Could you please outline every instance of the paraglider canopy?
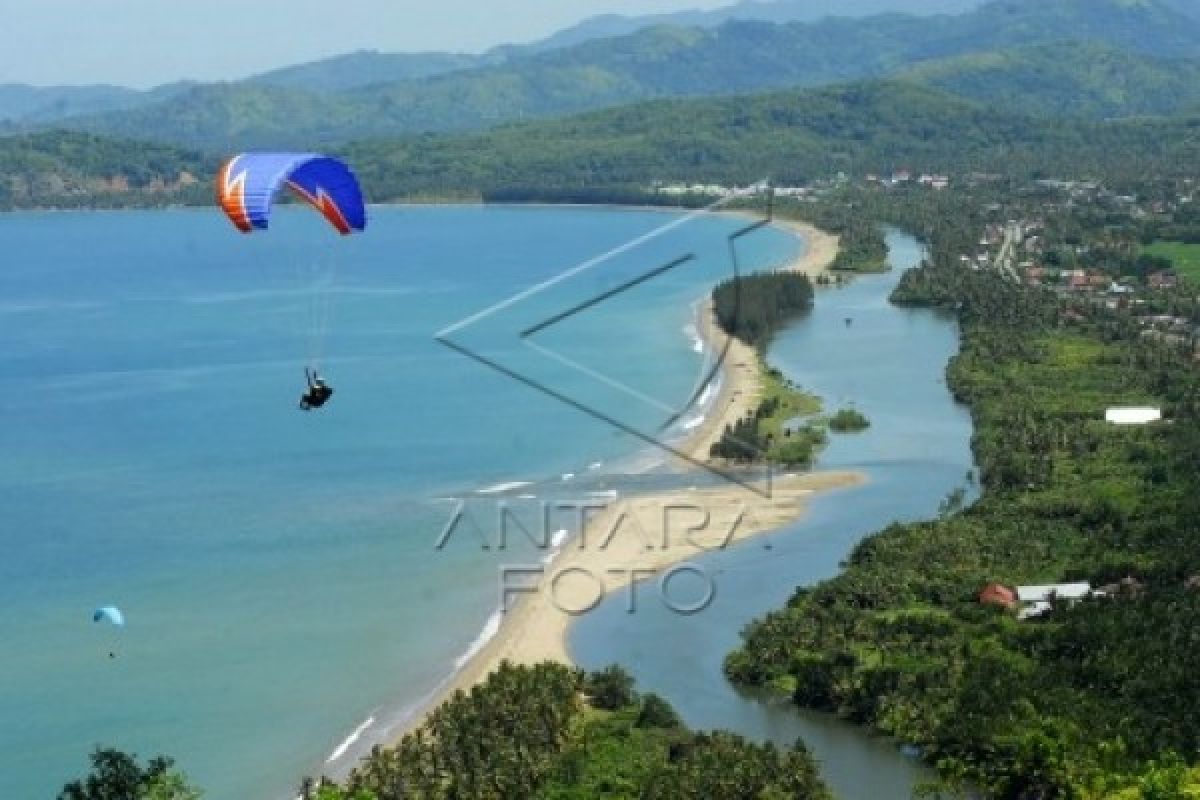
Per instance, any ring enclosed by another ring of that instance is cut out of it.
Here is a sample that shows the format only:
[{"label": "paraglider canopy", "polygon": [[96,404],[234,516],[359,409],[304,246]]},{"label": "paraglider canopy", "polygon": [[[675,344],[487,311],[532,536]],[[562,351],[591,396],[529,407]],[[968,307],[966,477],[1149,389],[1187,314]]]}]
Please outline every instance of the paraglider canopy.
[{"label": "paraglider canopy", "polygon": [[275,195],[285,185],[320,212],[338,232],[344,235],[363,231],[366,226],[365,200],[359,183],[349,168],[340,160],[312,153],[291,153],[259,152],[239,154],[228,160],[218,172],[216,184],[217,200],[236,227],[244,233],[267,229]]},{"label": "paraglider canopy", "polygon": [[123,613],[116,606],[106,606],[97,609],[93,614],[93,622],[97,623],[106,621],[117,627],[124,627],[125,621]]}]

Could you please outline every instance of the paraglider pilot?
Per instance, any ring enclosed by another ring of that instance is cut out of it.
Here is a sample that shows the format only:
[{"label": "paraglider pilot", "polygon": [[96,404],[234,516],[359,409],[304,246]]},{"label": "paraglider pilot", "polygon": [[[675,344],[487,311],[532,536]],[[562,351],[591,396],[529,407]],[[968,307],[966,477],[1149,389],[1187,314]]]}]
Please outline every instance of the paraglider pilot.
[{"label": "paraglider pilot", "polygon": [[300,410],[309,411],[320,408],[330,399],[334,392],[332,388],[325,384],[316,371],[306,368],[305,373],[308,389],[301,397],[299,405]]}]

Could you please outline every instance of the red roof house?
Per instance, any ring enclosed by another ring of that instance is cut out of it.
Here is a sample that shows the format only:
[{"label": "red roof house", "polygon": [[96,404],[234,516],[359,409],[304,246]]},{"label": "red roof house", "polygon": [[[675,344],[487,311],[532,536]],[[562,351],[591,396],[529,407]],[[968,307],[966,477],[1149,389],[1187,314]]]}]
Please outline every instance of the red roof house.
[{"label": "red roof house", "polygon": [[1017,607],[1017,594],[1013,589],[998,583],[990,583],[982,589],[978,596],[979,603],[983,605],[995,605],[1010,609]]}]

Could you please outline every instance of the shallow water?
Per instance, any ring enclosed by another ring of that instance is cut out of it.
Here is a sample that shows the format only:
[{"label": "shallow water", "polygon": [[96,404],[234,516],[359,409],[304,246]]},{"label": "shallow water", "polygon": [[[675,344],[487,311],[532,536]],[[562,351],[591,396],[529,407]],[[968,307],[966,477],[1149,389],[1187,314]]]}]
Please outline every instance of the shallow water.
[{"label": "shallow water", "polygon": [[[0,398],[5,457],[0,463],[0,604],[6,612],[0,647],[0,798],[46,798],[86,767],[86,753],[97,743],[174,756],[214,800],[288,797],[302,775],[342,769],[435,687],[469,648],[497,603],[496,556],[466,532],[439,551],[435,546],[458,496],[506,483],[514,507],[521,494],[579,496],[609,489],[662,459],[645,442],[436,343],[434,333],[677,218],[653,212],[467,208],[375,209],[368,234],[343,241],[329,235],[310,212],[283,207],[268,233],[237,236],[217,211],[0,215],[6,263],[0,273],[0,366],[9,388]],[[455,334],[460,343],[651,435],[691,395],[704,363],[688,333],[691,303],[730,271],[725,238],[741,220],[707,218],[660,236]],[[698,254],[689,264],[565,320],[536,338],[553,356],[524,346],[514,333],[682,254]],[[793,237],[769,228],[741,242],[746,265],[774,267],[797,253]],[[338,394],[320,414],[295,411],[308,360],[318,358]],[[123,608],[129,624],[122,632],[91,624],[92,609],[110,603]],[[527,543],[514,546],[514,557],[544,557]],[[478,511],[485,529],[496,511]],[[314,277],[334,284],[314,293]]]},{"label": "shallow water", "polygon": [[571,653],[587,669],[618,662],[631,670],[643,691],[655,691],[667,698],[691,727],[731,729],[748,737],[788,745],[801,738],[822,764],[822,773],[840,798],[903,799],[925,774],[920,765],[901,754],[895,743],[871,737],[827,715],[799,711],[786,702],[742,694],[725,680],[721,668],[725,655],[739,644],[739,631],[750,621],[785,604],[794,589],[832,576],[857,541],[892,522],[933,517],[946,494],[964,485],[974,463],[970,451],[971,422],[967,410],[955,403],[945,385],[944,369],[959,344],[954,320],[929,311],[897,309],[886,301],[902,271],[920,261],[921,249],[913,238],[895,232],[889,235],[891,273],[862,278],[847,287],[819,291],[814,312],[782,332],[770,347],[769,360],[797,383],[825,399],[827,410],[856,407],[872,421],[866,433],[833,436],[818,468],[864,470],[870,481],[864,486],[817,497],[804,519],[778,532],[696,560],[709,574],[716,594],[710,607],[689,617],[674,613],[650,591],[631,615],[625,597],[608,599],[597,611],[581,619],[571,632]]}]

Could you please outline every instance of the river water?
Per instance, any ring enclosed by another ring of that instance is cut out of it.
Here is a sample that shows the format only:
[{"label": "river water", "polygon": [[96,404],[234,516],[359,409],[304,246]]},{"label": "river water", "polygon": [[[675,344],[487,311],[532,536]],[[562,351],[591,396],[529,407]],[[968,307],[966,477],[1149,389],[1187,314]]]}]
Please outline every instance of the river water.
[{"label": "river water", "polygon": [[631,670],[641,691],[656,691],[671,702],[690,727],[729,729],[756,740],[769,740],[785,747],[802,738],[822,766],[822,774],[838,796],[850,800],[903,800],[927,773],[919,763],[903,755],[895,742],[873,737],[829,715],[800,711],[784,700],[750,695],[729,684],[722,672],[723,658],[739,644],[739,631],[750,621],[785,604],[795,588],[832,577],[857,541],[893,522],[935,517],[940,503],[954,488],[965,487],[974,462],[969,447],[972,427],[968,410],[955,403],[945,384],[944,368],[959,346],[956,322],[942,313],[894,307],[887,299],[904,270],[920,262],[922,247],[910,236],[891,231],[888,236],[890,273],[857,279],[848,286],[819,290],[814,311],[782,332],[769,348],[769,361],[801,386],[824,398],[828,411],[851,406],[866,414],[873,424],[865,433],[834,435],[817,468],[862,470],[869,483],[816,498],[804,519],[784,529],[696,561],[710,574],[716,591],[712,604],[701,613],[683,617],[649,598],[630,614],[627,596],[611,598],[573,628],[570,645],[574,659],[589,670],[616,662]]}]

